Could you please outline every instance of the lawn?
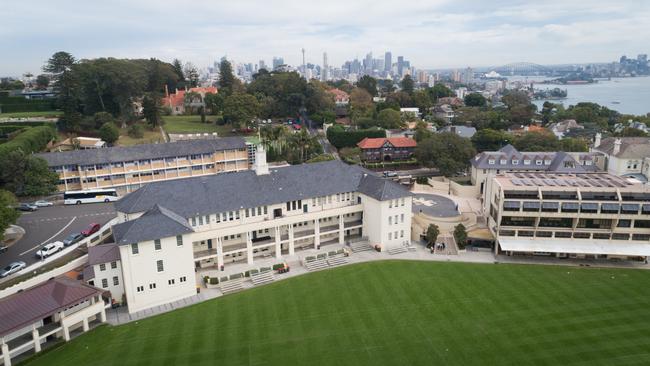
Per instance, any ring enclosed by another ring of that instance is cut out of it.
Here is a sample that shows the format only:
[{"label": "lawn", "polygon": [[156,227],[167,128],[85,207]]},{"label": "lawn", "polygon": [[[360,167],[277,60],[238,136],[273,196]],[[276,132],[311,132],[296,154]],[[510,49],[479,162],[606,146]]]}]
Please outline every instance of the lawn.
[{"label": "lawn", "polygon": [[197,115],[190,116],[164,116],[163,118],[165,123],[163,127],[167,133],[179,133],[183,134],[188,133],[210,133],[217,132],[219,136],[228,136],[232,135],[232,127],[229,125],[224,125],[222,126],[218,125],[214,122],[215,116],[206,116],[207,123],[201,123],[201,117]]},{"label": "lawn", "polygon": [[31,361],[28,365],[334,365],[598,365],[647,364],[650,359],[650,271],[523,265],[390,261],[359,264],[306,275],[206,302],[159,316],[117,327],[101,327]]},{"label": "lawn", "polygon": [[17,118],[40,117],[58,117],[63,113],[60,111],[35,111],[33,112],[26,112],[4,113],[0,113],[0,119],[5,118]]},{"label": "lawn", "polygon": [[120,136],[116,144],[120,146],[128,146],[140,144],[146,144],[164,142],[164,140],[159,128],[151,129],[149,127],[146,123],[137,122],[143,126],[143,138],[133,138],[128,135],[128,128],[120,129]]}]

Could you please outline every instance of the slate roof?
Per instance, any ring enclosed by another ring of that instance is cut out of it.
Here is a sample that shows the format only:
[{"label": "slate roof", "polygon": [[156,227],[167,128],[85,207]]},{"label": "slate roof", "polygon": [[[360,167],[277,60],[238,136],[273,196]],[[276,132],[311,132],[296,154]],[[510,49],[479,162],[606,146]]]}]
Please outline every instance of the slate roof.
[{"label": "slate roof", "polygon": [[88,247],[88,264],[92,266],[93,265],[111,262],[115,261],[120,260],[120,255],[119,248],[116,244],[112,243],[110,244],[106,244],[91,246]]},{"label": "slate roof", "polygon": [[33,287],[0,300],[0,337],[1,337],[39,321],[44,318],[75,304],[79,303],[91,297],[102,293],[103,291],[81,282],[64,277],[59,277],[47,281]]},{"label": "slate roof", "polygon": [[467,138],[471,138],[477,131],[475,127],[462,126],[458,125],[460,126],[446,126],[440,130],[439,131],[439,132],[443,132],[454,133],[460,136],[461,137]]},{"label": "slate roof", "polygon": [[243,171],[191,178],[150,183],[116,202],[115,207],[119,212],[128,213],[145,212],[160,203],[170,210],[185,218],[196,216],[276,204],[285,202],[348,192],[360,192],[379,200],[385,200],[410,196],[411,192],[394,182],[382,179],[373,173],[358,166],[349,165],[336,160],[317,163],[297,165],[270,169],[269,175],[258,175],[253,171]]},{"label": "slate roof", "polygon": [[[593,150],[599,151],[611,156],[614,156],[619,158],[638,159],[642,159],[650,156],[650,138],[642,137],[626,137],[620,138],[610,137],[602,140],[601,144],[597,147],[594,147]],[[613,154],[615,146],[615,142],[619,138],[621,141],[620,149],[617,154]]]},{"label": "slate roof", "polygon": [[114,147],[95,149],[77,150],[60,152],[42,153],[35,155],[46,160],[50,167],[68,165],[88,165],[151,159],[158,159],[168,157],[184,156],[196,154],[202,154],[213,153],[217,151],[233,149],[242,149],[246,147],[244,139],[240,137],[222,137],[224,138],[201,140],[187,140],[167,143],[153,144],[143,144],[125,147]]},{"label": "slate roof", "polygon": [[113,226],[112,229],[114,240],[119,245],[129,244],[185,234],[193,231],[186,219],[171,211],[157,204],[154,207],[138,218]]},{"label": "slate roof", "polygon": [[[598,171],[598,167],[593,164],[589,165],[582,164],[583,161],[591,161],[596,153],[575,153],[574,155],[564,152],[520,152],[510,144],[495,152],[483,152],[477,155],[470,161],[471,165],[478,169],[522,170],[531,170],[573,172],[591,172]],[[535,160],[543,160],[542,165],[537,165]],[[524,160],[531,160],[529,165],[524,164]],[[507,160],[505,164],[500,163],[503,159]],[[494,164],[489,164],[489,160],[494,160]],[[578,160],[573,156],[577,154]],[[550,164],[545,163],[550,160]],[[574,166],[572,168],[565,165]]]}]

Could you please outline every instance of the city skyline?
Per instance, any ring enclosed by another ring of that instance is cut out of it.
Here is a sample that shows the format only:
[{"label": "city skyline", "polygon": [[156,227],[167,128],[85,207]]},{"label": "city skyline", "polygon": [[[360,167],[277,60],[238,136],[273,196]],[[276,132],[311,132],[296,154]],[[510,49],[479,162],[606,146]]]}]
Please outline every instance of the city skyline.
[{"label": "city skyline", "polygon": [[[64,1],[57,10],[45,9],[40,1],[30,0],[11,5],[6,21],[0,26],[0,32],[5,42],[3,63],[0,75],[18,76],[26,72],[39,73],[42,65],[53,52],[66,50],[80,59],[101,57],[158,58],[167,62],[177,57],[203,68],[226,54],[228,58],[244,62],[270,61],[275,56],[284,58],[286,63],[296,66],[303,64],[301,49],[306,48],[306,63],[321,64],[323,52],[328,53],[328,63],[337,67],[347,60],[357,57],[361,60],[368,51],[380,58],[389,50],[393,59],[402,54],[420,69],[430,69],[493,66],[522,61],[545,64],[612,62],[622,54],[634,55],[645,52],[644,47],[650,40],[650,28],[639,26],[650,16],[650,6],[634,1],[622,1],[616,4],[603,1],[576,1],[569,3],[554,0],[543,4],[525,4],[519,1],[507,0],[489,4],[473,1],[450,2],[443,0],[425,4],[414,4],[406,9],[384,6],[377,2],[334,3],[318,12],[300,11],[314,6],[308,2],[267,5],[254,1],[235,4],[199,2],[203,10],[189,19],[179,18],[174,8],[162,2],[139,1],[135,3],[122,2],[117,5],[94,4],[87,6],[77,1]],[[142,21],[142,14],[148,14],[147,21]]]}]

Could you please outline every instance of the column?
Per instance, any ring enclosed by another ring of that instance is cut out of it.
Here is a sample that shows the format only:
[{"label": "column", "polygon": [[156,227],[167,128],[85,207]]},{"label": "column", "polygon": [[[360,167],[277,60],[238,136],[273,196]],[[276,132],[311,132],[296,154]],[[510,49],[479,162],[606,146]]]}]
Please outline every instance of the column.
[{"label": "column", "polygon": [[344,225],[344,217],[341,213],[341,215],[339,215],[339,244],[344,244],[344,232],[345,234]]},{"label": "column", "polygon": [[62,324],[63,332],[63,337],[66,342],[69,341],[70,341],[70,336],[69,327]]},{"label": "column", "polygon": [[4,366],[11,366],[11,359],[9,353],[9,348],[7,344],[5,343],[4,342],[1,346],[2,353],[4,362]]},{"label": "column", "polygon": [[102,307],[102,309],[100,313],[100,321],[103,323],[105,323],[107,319],[106,318],[106,311],[104,307]]},{"label": "column", "polygon": [[275,255],[276,259],[280,259],[282,255],[281,242],[281,232],[280,228],[276,226],[274,229],[275,235]]},{"label": "column", "polygon": [[320,223],[318,218],[317,217],[314,221],[314,247],[315,249],[319,249],[320,247]]},{"label": "column", "polygon": [[84,318],[82,322],[83,326],[83,330],[84,332],[88,332],[89,328],[89,325],[88,318]]},{"label": "column", "polygon": [[251,235],[250,231],[247,231],[246,234],[247,255],[247,263],[249,264],[253,264],[253,247],[252,242]]},{"label": "column", "polygon": [[217,253],[217,263],[220,270],[223,265],[224,265],[223,243],[223,241],[222,237],[218,237],[217,239],[216,237],[216,241],[217,249],[216,247]]},{"label": "column", "polygon": [[32,335],[34,343],[34,349],[35,353],[37,353],[41,351],[41,347],[39,331],[37,330],[36,326],[33,326]]},{"label": "column", "polygon": [[294,234],[293,225],[289,223],[288,228],[289,248],[289,255],[292,256],[295,254],[294,239]]}]

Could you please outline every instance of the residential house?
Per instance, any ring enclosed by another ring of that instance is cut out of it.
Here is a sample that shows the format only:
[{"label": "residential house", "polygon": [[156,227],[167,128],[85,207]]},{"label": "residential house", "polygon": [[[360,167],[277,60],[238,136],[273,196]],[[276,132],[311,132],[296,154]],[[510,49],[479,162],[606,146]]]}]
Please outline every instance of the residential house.
[{"label": "residential house", "polygon": [[392,161],[408,160],[413,158],[418,143],[413,139],[404,137],[380,138],[368,138],[366,137],[356,145],[361,149],[361,160],[369,162]]}]

